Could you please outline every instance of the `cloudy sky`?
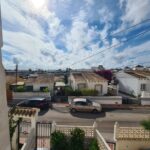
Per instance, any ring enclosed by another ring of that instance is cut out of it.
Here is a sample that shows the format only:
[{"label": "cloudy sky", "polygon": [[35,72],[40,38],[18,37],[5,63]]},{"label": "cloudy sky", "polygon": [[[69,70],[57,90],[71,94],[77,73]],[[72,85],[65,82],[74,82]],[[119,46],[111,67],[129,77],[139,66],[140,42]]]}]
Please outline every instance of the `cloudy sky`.
[{"label": "cloudy sky", "polygon": [[[28,68],[37,69],[54,69],[75,68],[89,68],[92,66],[103,65],[107,68],[112,68],[138,64],[150,61],[150,31],[150,21],[148,21],[127,31],[116,34],[115,33],[128,28],[145,20],[150,18],[150,0],[1,0],[2,21],[3,31],[3,41],[4,45],[2,49],[3,55],[3,63],[6,68],[14,68],[14,64],[18,63],[21,69],[30,69]],[[81,61],[79,61],[96,53],[101,52],[88,59]],[[132,38],[134,39],[125,43],[125,41]],[[115,47],[118,43],[122,43],[122,45]],[[142,35],[136,38],[132,37]],[[106,49],[112,46],[112,49]],[[150,63],[145,64],[143,65],[150,65]]]}]

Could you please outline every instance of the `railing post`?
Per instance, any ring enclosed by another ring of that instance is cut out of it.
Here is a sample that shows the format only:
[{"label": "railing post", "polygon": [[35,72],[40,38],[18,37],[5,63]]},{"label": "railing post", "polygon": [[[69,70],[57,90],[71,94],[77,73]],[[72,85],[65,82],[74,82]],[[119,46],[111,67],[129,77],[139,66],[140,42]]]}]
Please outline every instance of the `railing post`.
[{"label": "railing post", "polygon": [[96,121],[94,121],[93,125],[94,135],[93,135],[95,138],[96,134],[96,130],[98,126]]},{"label": "railing post", "polygon": [[115,122],[114,127],[114,141],[116,142],[117,141],[116,136],[117,138],[117,131],[119,127],[119,126],[118,122]]},{"label": "railing post", "polygon": [[56,122],[54,121],[52,122],[51,133],[53,133],[56,129]]},{"label": "railing post", "polygon": [[20,138],[20,120],[18,120],[17,123],[18,130],[17,143],[18,143],[17,148],[19,150]]}]

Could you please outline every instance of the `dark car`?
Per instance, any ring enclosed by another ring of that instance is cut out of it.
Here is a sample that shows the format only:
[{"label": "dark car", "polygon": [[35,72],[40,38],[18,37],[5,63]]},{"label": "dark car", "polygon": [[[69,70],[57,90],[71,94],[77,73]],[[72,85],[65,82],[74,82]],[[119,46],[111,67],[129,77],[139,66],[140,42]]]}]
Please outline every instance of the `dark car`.
[{"label": "dark car", "polygon": [[49,108],[49,101],[45,98],[41,98],[37,97],[39,98],[34,98],[26,100],[23,101],[17,104],[17,106],[21,107],[25,107],[38,108],[41,110],[44,110]]}]

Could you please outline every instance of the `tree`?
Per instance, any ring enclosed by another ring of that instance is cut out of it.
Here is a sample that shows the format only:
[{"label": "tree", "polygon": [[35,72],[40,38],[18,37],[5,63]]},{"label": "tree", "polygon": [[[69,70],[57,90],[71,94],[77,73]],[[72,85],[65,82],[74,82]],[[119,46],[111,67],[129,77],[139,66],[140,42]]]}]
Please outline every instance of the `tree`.
[{"label": "tree", "polygon": [[70,146],[70,150],[83,150],[84,148],[84,143],[85,133],[82,129],[78,128],[75,128],[75,129],[71,131]]},{"label": "tree", "polygon": [[64,133],[63,133],[59,131],[56,131],[52,133],[51,137],[51,141],[52,149],[55,150],[67,150],[67,144],[68,146],[67,141],[67,139]]}]

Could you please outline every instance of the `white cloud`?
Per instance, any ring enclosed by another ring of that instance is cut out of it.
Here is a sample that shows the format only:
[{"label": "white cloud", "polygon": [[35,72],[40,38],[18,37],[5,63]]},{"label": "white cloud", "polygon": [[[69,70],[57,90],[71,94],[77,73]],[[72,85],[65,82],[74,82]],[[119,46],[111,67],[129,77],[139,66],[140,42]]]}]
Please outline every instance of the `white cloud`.
[{"label": "white cloud", "polygon": [[146,19],[149,18],[150,11],[149,7],[150,5],[150,1],[148,0],[127,0],[126,3],[125,15],[122,18],[122,19],[124,22],[128,22],[132,24],[134,24]]},{"label": "white cloud", "polygon": [[[25,69],[31,68],[38,69],[36,68],[49,69],[56,69],[70,67],[72,63],[80,60],[99,51],[104,50],[108,46],[113,45],[118,43],[118,39],[113,38],[111,43],[107,40],[102,40],[107,36],[111,26],[114,16],[113,12],[106,7],[99,10],[99,21],[105,24],[103,29],[101,30],[89,25],[89,9],[83,8],[88,5],[80,8],[78,13],[71,13],[72,17],[71,23],[71,27],[67,28],[69,26],[64,26],[61,19],[57,16],[57,14],[52,8],[50,11],[47,5],[43,6],[39,10],[35,10],[32,5],[30,8],[30,0],[25,1],[15,0],[16,1],[8,0],[2,0],[2,10],[3,20],[7,21],[12,27],[9,30],[5,28],[3,30],[4,43],[3,52],[11,54],[9,59],[5,57],[3,59],[5,66],[12,68],[13,60],[17,60],[19,63],[19,67]],[[109,50],[90,59],[89,59],[72,67],[76,68],[87,68],[91,65],[92,66],[102,64],[107,67],[110,67],[116,65],[126,58],[139,53],[144,50],[144,48],[150,47],[150,44],[146,43],[142,45],[131,47],[126,48],[123,52],[118,52],[114,49]],[[63,42],[64,46],[67,51],[63,51],[63,48],[58,49],[54,40],[59,40]],[[64,4],[64,8],[68,8],[70,1],[61,0],[59,2]],[[124,21],[127,22],[127,21],[134,22],[127,14],[127,11],[125,16],[124,14]],[[39,18],[46,22],[46,28],[40,24],[42,23],[36,18]],[[87,4],[93,6],[94,0],[85,0]],[[61,40],[56,38],[61,35]],[[101,43],[105,44],[100,47],[99,44],[103,44]],[[142,57],[136,61],[141,61]],[[124,61],[124,63],[129,63],[128,61]],[[13,30],[17,28],[17,31]],[[99,37],[99,42],[97,38],[97,37]]]}]

